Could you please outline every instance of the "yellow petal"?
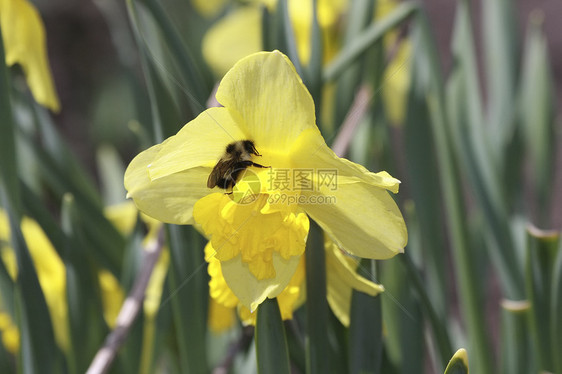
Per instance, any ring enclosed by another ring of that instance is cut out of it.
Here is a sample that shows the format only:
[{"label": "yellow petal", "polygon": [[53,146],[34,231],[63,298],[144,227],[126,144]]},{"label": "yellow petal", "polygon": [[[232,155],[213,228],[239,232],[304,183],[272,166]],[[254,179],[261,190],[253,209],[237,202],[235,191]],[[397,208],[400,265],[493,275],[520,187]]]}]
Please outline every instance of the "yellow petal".
[{"label": "yellow petal", "polygon": [[55,90],[47,57],[45,34],[44,26],[39,14],[33,5],[26,0],[0,0],[0,23],[2,30],[7,65],[20,64],[26,76],[29,87],[36,101],[40,104],[56,112],[60,110],[59,100]]},{"label": "yellow petal", "polygon": [[[305,261],[304,256],[302,256],[299,263],[298,267],[286,288],[277,296],[277,298],[282,320],[292,319],[294,311],[300,307],[304,303],[305,299],[304,295],[305,291],[305,286],[304,282],[305,274]],[[257,313],[252,313],[246,306],[239,306],[238,311],[240,318],[246,326],[247,324],[255,325],[256,321]]]},{"label": "yellow petal", "polygon": [[202,50],[204,58],[211,67],[217,77],[221,77],[239,60],[253,53],[259,52],[262,48],[262,31],[261,22],[262,12],[260,7],[254,6],[237,8],[214,24],[205,35],[202,42]]},{"label": "yellow petal", "polygon": [[275,277],[259,280],[251,272],[247,264],[243,262],[240,255],[228,261],[221,262],[223,275],[227,283],[242,304],[253,312],[257,309],[258,305],[267,298],[273,298],[279,295],[289,283],[297,268],[300,260],[300,256],[294,256],[287,260],[283,259],[277,252],[274,251],[272,261],[276,272]]},{"label": "yellow petal", "polygon": [[[350,253],[363,258],[380,259],[386,259],[402,252],[407,242],[407,232],[404,220],[396,204],[387,191],[379,187],[361,182],[350,184],[341,184],[334,190],[324,187],[317,191],[307,191],[302,193],[312,201],[312,196],[317,198],[318,203],[312,203],[301,206],[324,230],[339,246]],[[318,200],[318,196],[322,196],[322,200]]]},{"label": "yellow petal", "polygon": [[7,350],[11,353],[15,355],[19,351],[20,343],[20,336],[18,328],[13,324],[2,331],[2,343]]},{"label": "yellow petal", "polygon": [[208,18],[215,16],[219,12],[223,9],[227,2],[227,0],[191,0],[192,5],[194,6],[199,13]]},{"label": "yellow petal", "polygon": [[383,287],[368,280],[358,275],[356,269],[358,264],[357,260],[351,258],[344,255],[338,247],[327,237],[325,243],[326,249],[327,299],[332,310],[336,316],[345,327],[349,326],[349,315],[351,306],[352,290],[354,289],[372,296],[384,291]]},{"label": "yellow petal", "polygon": [[[337,185],[365,182],[388,190],[397,194],[400,181],[392,177],[386,172],[372,173],[362,166],[343,158],[339,158],[326,144],[318,129],[304,131],[293,146],[290,153],[293,165],[296,169],[311,169],[315,171],[324,171],[337,170],[336,175]],[[327,183],[329,181],[320,177],[317,183]]]},{"label": "yellow petal", "polygon": [[170,260],[170,254],[168,248],[164,248],[161,253],[159,258],[150,277],[149,282],[147,286],[145,298],[143,304],[143,308],[146,315],[150,318],[154,318],[158,311],[160,304],[164,282],[167,274]]},{"label": "yellow petal", "polygon": [[236,321],[235,314],[235,308],[225,306],[219,303],[212,298],[210,298],[209,303],[208,320],[208,324],[212,332],[219,333],[225,331],[233,327]]},{"label": "yellow petal", "polygon": [[121,234],[126,235],[130,234],[133,230],[136,222],[138,211],[134,205],[131,201],[125,201],[125,202],[118,204],[110,206],[104,208],[104,216],[118,229]]},{"label": "yellow petal", "polygon": [[199,167],[179,172],[151,182],[147,167],[152,161],[163,145],[159,144],[144,151],[135,157],[126,170],[124,181],[128,193],[128,197],[132,197],[137,208],[148,215],[162,222],[180,224],[187,224],[192,223],[192,212],[194,203],[210,191],[206,186],[206,182],[211,169]]},{"label": "yellow petal", "polygon": [[232,292],[228,286],[222,272],[221,262],[215,257],[216,251],[212,246],[211,242],[208,242],[205,248],[205,259],[208,263],[208,273],[210,277],[209,284],[209,291],[211,298],[219,304],[231,309],[235,308],[239,301],[237,297]]},{"label": "yellow petal", "polygon": [[103,311],[104,318],[109,327],[113,328],[114,327],[119,313],[125,297],[124,292],[119,283],[119,282],[112,273],[104,269],[101,269],[98,274],[98,280],[99,280]]},{"label": "yellow petal", "polygon": [[235,141],[248,138],[234,121],[227,110],[223,108],[210,108],[201,113],[198,117],[187,124],[175,135],[169,138],[164,142],[152,161],[148,165],[149,178],[153,181],[181,171],[200,166],[213,167],[224,153],[227,145]]},{"label": "yellow petal", "polygon": [[256,53],[241,60],[227,73],[221,82],[216,94],[217,100],[229,110],[232,116],[242,129],[244,133],[249,134],[259,149],[281,152],[286,152],[304,129],[316,128],[313,100],[288,58],[278,51]]}]

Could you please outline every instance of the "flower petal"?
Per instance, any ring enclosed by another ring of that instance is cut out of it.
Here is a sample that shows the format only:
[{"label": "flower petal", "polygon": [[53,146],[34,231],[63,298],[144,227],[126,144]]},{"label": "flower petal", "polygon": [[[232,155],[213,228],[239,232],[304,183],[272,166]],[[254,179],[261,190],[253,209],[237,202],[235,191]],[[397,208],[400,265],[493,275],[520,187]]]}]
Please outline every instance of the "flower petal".
[{"label": "flower petal", "polygon": [[337,185],[355,183],[362,181],[391,191],[397,194],[400,181],[392,177],[386,172],[372,173],[362,166],[343,158],[339,158],[326,144],[318,129],[313,129],[303,132],[293,146],[290,152],[293,166],[297,169],[312,169],[316,172],[320,170],[337,170]]},{"label": "flower petal", "polygon": [[238,140],[247,139],[225,108],[211,108],[206,110],[193,120],[187,124],[175,135],[169,138],[163,143],[159,152],[148,166],[149,175],[150,179],[155,180],[181,171],[200,166],[213,167],[224,153],[227,145]]},{"label": "flower petal", "polygon": [[345,327],[349,326],[349,315],[351,306],[352,290],[354,289],[372,296],[384,291],[384,287],[374,283],[358,275],[356,271],[357,264],[357,260],[345,256],[337,246],[327,237],[325,243],[326,249],[327,299],[332,310],[336,316]]},{"label": "flower petal", "polygon": [[47,57],[45,32],[43,23],[38,12],[32,4],[25,0],[5,0],[0,2],[0,23],[2,27],[2,31],[6,56],[6,64],[10,66],[17,63],[21,65],[24,72],[30,89],[36,101],[40,104],[57,113],[60,109],[60,103],[53,82]]},{"label": "flower petal", "polygon": [[225,75],[216,93],[217,100],[229,110],[232,116],[240,125],[246,134],[250,134],[258,149],[266,148],[273,151],[286,152],[304,129],[316,128],[315,121],[314,103],[311,96],[302,82],[290,60],[279,51],[256,53],[241,60]]},{"label": "flower petal", "polygon": [[350,253],[363,258],[380,259],[386,259],[402,252],[407,242],[407,232],[405,223],[400,211],[392,198],[387,191],[379,187],[361,182],[350,184],[339,184],[334,191],[323,186],[319,191],[302,191],[303,195],[307,195],[309,204],[300,205],[325,231],[339,246]]},{"label": "flower petal", "polygon": [[162,222],[178,224],[192,224],[192,213],[195,202],[209,193],[206,182],[211,169],[202,167],[194,168],[173,174],[154,181],[150,180],[147,167],[164,145],[158,144],[144,151],[135,157],[126,170],[124,181],[128,192],[127,196],[132,197],[137,208],[148,215]]},{"label": "flower petal", "polygon": [[278,253],[274,251],[273,256],[273,265],[275,269],[275,276],[272,278],[257,280],[250,270],[248,264],[244,263],[239,255],[228,261],[221,261],[223,275],[227,283],[233,292],[239,299],[242,304],[253,312],[257,309],[258,305],[267,298],[273,298],[279,295],[291,280],[298,266],[300,260],[300,256],[294,256],[286,260]]},{"label": "flower petal", "polygon": [[221,77],[239,60],[253,53],[260,51],[262,45],[261,34],[262,36],[261,24],[262,12],[260,8],[256,6],[245,7],[237,8],[213,25],[205,35],[202,42],[202,50],[204,58],[209,64],[213,70],[216,76]]}]

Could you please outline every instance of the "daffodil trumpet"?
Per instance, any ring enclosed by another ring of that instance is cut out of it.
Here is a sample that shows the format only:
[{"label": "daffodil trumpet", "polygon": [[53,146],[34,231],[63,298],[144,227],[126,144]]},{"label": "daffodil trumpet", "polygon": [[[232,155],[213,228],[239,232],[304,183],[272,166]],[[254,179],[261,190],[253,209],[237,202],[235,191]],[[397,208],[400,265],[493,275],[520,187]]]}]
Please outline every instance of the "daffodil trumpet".
[{"label": "daffodil trumpet", "polygon": [[[399,181],[385,172],[372,173],[360,165],[336,156],[326,144],[316,125],[313,100],[289,59],[279,51],[255,53],[241,60],[225,75],[216,92],[216,99],[223,107],[207,109],[173,136],[137,155],[129,165],[125,174],[125,185],[128,195],[142,212],[163,222],[178,224],[196,224],[210,240],[206,253],[208,263],[218,259],[226,284],[241,304],[252,313],[264,299],[280,296],[290,283],[300,265],[309,228],[309,216],[316,221],[338,248],[356,256],[375,259],[387,259],[403,251],[408,238],[403,216],[388,191],[397,193]],[[249,162],[237,175],[231,191],[208,187],[209,177],[231,143],[251,141],[257,154],[249,153]],[[252,165],[258,159],[265,168]]]}]

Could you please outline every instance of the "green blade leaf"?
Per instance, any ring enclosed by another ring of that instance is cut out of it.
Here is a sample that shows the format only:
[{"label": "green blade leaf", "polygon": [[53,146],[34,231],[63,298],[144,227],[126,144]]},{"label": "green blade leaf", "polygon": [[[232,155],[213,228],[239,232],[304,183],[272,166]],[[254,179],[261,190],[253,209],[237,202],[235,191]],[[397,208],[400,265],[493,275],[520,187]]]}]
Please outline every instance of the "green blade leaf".
[{"label": "green blade leaf", "polygon": [[531,309],[531,304],[528,300],[521,301],[501,300],[502,313],[501,340],[499,345],[501,350],[501,373],[510,374],[525,374],[535,372],[535,366],[532,342],[532,338],[530,334],[528,322]]},{"label": "green blade leaf", "polygon": [[537,192],[537,200],[539,204],[539,211],[544,212],[541,218],[541,223],[548,219],[550,195],[553,182],[553,169],[555,150],[555,113],[553,81],[546,40],[541,28],[544,16],[533,13],[527,35],[522,74],[522,82],[519,103],[521,122],[527,149],[530,155],[532,166],[531,171]]},{"label": "green blade leaf", "polygon": [[538,356],[539,366],[537,369],[553,372],[553,357],[552,355],[550,333],[553,326],[550,325],[551,299],[551,289],[553,274],[553,266],[557,253],[560,237],[557,232],[542,231],[530,226],[527,231],[526,281],[527,293],[532,306],[530,325],[534,341]]},{"label": "green blade leaf", "polygon": [[259,305],[257,312],[257,320],[255,333],[258,374],[287,374],[291,372],[290,367],[286,337],[283,323],[278,305],[277,299],[266,299],[263,303]]},{"label": "green blade leaf", "polygon": [[167,300],[171,302],[176,334],[177,343],[180,351],[180,365],[182,372],[199,373],[204,373],[208,371],[206,343],[207,309],[209,295],[207,283],[206,263],[204,257],[202,238],[192,227],[171,225],[166,225],[169,240],[171,261],[168,278],[171,293]]},{"label": "green blade leaf", "polygon": [[487,332],[485,326],[484,312],[481,307],[483,296],[476,287],[473,277],[476,272],[468,235],[465,209],[461,193],[460,180],[451,142],[451,129],[446,125],[448,124],[443,83],[435,46],[430,35],[428,23],[425,14],[419,12],[418,22],[416,32],[416,57],[414,68],[419,69],[417,76],[427,93],[427,104],[438,165],[440,185],[443,195],[446,218],[449,223],[453,254],[463,314],[465,318],[470,334],[471,345],[478,353],[474,355],[479,373],[493,373],[492,363]]},{"label": "green blade leaf", "polygon": [[[381,367],[383,346],[382,333],[382,312],[381,299],[380,295],[373,297],[363,293],[353,290],[350,316],[349,339],[349,357],[350,373],[356,374],[363,373],[381,373]],[[374,261],[365,261],[371,265],[371,273],[375,266]]]},{"label": "green blade leaf", "polygon": [[559,353],[562,352],[562,318],[559,317],[562,316],[562,239],[560,243],[553,268],[552,284],[551,289],[551,308],[550,312],[551,324],[551,350],[554,361],[554,372],[562,372],[562,355]]},{"label": "green blade leaf", "polygon": [[307,336],[306,345],[307,373],[313,374],[318,373],[325,373],[329,371],[329,356],[327,327],[328,325],[328,303],[326,297],[327,288],[326,283],[326,266],[324,242],[322,231],[316,222],[309,217],[310,225],[305,253],[306,259],[306,292],[307,296],[306,307]]},{"label": "green blade leaf", "polygon": [[418,9],[418,5],[413,2],[405,2],[397,6],[395,10],[386,17],[378,22],[374,23],[367,28],[343,49],[324,70],[323,77],[324,82],[331,82],[340,76],[347,68],[351,64],[363,53],[371,46],[381,40],[384,34],[411,16]]}]

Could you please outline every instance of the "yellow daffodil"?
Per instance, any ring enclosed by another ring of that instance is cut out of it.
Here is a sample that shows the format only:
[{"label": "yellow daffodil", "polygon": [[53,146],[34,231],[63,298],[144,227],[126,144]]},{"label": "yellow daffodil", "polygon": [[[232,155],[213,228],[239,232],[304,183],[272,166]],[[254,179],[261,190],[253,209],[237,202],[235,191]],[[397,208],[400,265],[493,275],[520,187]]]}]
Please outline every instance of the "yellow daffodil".
[{"label": "yellow daffodil", "polygon": [[[21,230],[27,245],[46,301],[53,326],[56,341],[60,348],[64,350],[68,349],[69,342],[68,317],[68,309],[66,297],[66,273],[64,265],[58,254],[41,228],[34,220],[24,216],[21,223]],[[15,280],[18,273],[14,251],[10,246],[5,245],[0,248],[0,255],[11,277]],[[11,235],[7,214],[0,210],[0,242],[9,243]]]},{"label": "yellow daffodil", "polygon": [[55,112],[60,110],[59,100],[53,82],[47,56],[45,31],[43,23],[38,12],[28,0],[0,0],[0,24],[4,45],[6,64],[10,66],[17,64],[21,65],[32,93],[37,102]]},{"label": "yellow daffodil", "polygon": [[[221,77],[239,60],[251,54],[262,50],[262,6],[266,6],[271,10],[275,9],[277,1],[254,0],[247,6],[238,7],[217,22],[209,30],[202,41],[203,55],[217,76]],[[328,60],[335,55],[339,44],[337,27],[340,19],[348,4],[348,0],[318,0],[318,21],[323,34],[324,58]],[[303,63],[307,64],[310,58],[310,45],[312,22],[312,0],[292,0],[288,2],[289,14],[293,25],[299,56]]]},{"label": "yellow daffodil", "polygon": [[[386,172],[372,173],[361,166],[338,157],[329,149],[316,126],[313,101],[288,58],[278,51],[256,53],[241,60],[226,74],[217,90],[216,98],[224,107],[210,108],[182,128],[177,134],[139,154],[130,164],[125,174],[125,187],[139,209],[150,216],[164,222],[179,224],[198,224],[210,239],[226,283],[243,306],[253,312],[264,299],[277,297],[289,284],[299,265],[305,246],[309,225],[308,216],[314,219],[340,248],[360,257],[384,259],[403,251],[407,238],[405,223],[396,204],[386,190],[397,193],[399,182]],[[207,187],[209,176],[228,148],[234,149],[245,141],[253,142],[252,162],[261,165],[241,169],[232,193]]]}]

